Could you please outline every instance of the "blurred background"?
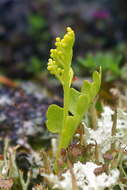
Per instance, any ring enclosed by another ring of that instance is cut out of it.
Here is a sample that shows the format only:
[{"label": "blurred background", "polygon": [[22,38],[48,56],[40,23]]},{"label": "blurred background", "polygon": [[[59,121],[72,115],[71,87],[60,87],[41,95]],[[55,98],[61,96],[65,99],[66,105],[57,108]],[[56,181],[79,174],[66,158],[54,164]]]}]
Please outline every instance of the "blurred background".
[{"label": "blurred background", "polygon": [[103,69],[105,79],[109,81],[120,78],[123,80],[127,80],[126,58],[127,60],[126,51],[127,47],[126,43],[127,39],[127,0],[51,0],[0,0],[0,74],[15,79],[29,79],[36,77],[45,72],[50,49],[53,45],[54,40],[56,36],[62,36],[67,26],[71,26],[74,30],[76,34],[76,40],[74,48],[74,52],[73,65],[77,76],[83,76],[90,73],[101,65]]},{"label": "blurred background", "polygon": [[[10,145],[20,145],[16,159],[18,167],[23,171],[27,172],[31,166],[27,155],[33,159],[31,148],[37,151],[44,149],[49,150],[48,154],[51,155],[51,139],[56,136],[48,131],[45,124],[46,118],[46,112],[50,104],[63,105],[63,95],[62,88],[58,80],[54,80],[55,77],[50,75],[46,68],[51,48],[54,48],[54,41],[57,36],[61,37],[65,34],[67,26],[70,26],[75,32],[76,37],[74,47],[73,62],[72,66],[75,72],[73,83],[74,88],[79,90],[83,79],[91,80],[92,72],[102,66],[102,83],[100,91],[95,101],[92,105],[88,112],[88,120],[92,121],[90,124],[91,127],[94,120],[96,124],[96,117],[99,116],[105,105],[110,105],[115,111],[117,107],[127,111],[127,0],[0,0],[0,162],[2,159],[3,145],[6,137],[9,137]],[[35,175],[31,181],[32,187],[36,184],[42,184],[42,176],[38,175],[36,168],[40,170],[40,161],[46,158],[44,153],[41,155],[41,159],[35,154],[36,158],[34,164],[32,165]],[[127,119],[120,122],[123,129]],[[47,166],[48,162],[43,164]],[[24,178],[26,182],[26,174]],[[114,123],[117,120],[113,119]],[[21,189],[16,187],[16,189]]]}]

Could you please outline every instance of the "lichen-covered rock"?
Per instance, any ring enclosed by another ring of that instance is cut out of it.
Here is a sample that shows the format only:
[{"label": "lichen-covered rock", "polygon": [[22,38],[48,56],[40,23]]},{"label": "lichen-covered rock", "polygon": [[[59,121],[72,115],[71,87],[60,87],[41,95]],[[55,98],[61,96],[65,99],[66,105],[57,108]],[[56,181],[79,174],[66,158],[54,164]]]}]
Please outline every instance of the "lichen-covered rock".
[{"label": "lichen-covered rock", "polygon": [[15,88],[15,89],[2,86],[0,88],[0,136],[4,138],[4,137],[8,136],[11,140],[12,143],[18,143],[30,141],[34,146],[39,143],[40,143],[42,147],[42,143],[47,143],[47,141],[49,145],[49,140],[51,137],[51,135],[47,130],[45,126],[45,114],[48,107],[51,102],[46,96],[45,92],[44,91],[42,92],[38,90],[37,89],[36,85],[35,85],[31,83],[25,83],[27,84],[22,84],[22,88]]}]

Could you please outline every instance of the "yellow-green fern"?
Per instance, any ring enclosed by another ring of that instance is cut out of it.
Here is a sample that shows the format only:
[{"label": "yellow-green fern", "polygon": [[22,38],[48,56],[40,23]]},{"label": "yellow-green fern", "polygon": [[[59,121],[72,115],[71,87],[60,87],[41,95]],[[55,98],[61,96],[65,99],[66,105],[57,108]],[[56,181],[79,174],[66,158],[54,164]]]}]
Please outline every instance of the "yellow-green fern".
[{"label": "yellow-green fern", "polygon": [[[75,41],[75,35],[73,30],[69,27],[68,26],[67,31],[67,32],[63,38],[64,39],[56,38],[56,49],[51,49],[50,59],[49,60],[47,69],[59,79],[63,87],[64,95],[64,103],[63,108],[59,106],[52,104],[54,105],[49,106],[47,113],[47,127],[51,132],[60,134],[59,135],[59,143],[58,148],[57,159],[59,158],[60,152],[62,148],[67,148],[69,144],[72,139],[74,134],[84,115],[87,111],[90,105],[93,101],[99,90],[101,82],[101,71],[99,72],[95,71],[93,74],[93,82],[84,81],[80,91],[75,90],[77,89],[71,88],[71,84],[73,76],[73,71],[71,67],[74,39]],[[69,111],[71,114],[73,115],[69,115]]]}]

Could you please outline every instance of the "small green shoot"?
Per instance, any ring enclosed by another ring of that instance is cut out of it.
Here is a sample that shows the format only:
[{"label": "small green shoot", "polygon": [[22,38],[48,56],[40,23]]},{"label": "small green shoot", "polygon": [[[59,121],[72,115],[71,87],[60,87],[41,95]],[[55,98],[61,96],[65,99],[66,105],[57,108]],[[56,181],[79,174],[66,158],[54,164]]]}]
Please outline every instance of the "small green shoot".
[{"label": "small green shoot", "polygon": [[56,38],[56,44],[55,42],[56,47],[55,49],[51,49],[50,59],[49,60],[47,69],[49,70],[51,74],[54,74],[56,78],[60,81],[63,87],[64,95],[64,103],[63,108],[54,104],[49,106],[47,113],[47,122],[46,122],[48,130],[52,132],[53,133],[58,133],[59,135],[59,140],[58,151],[56,160],[58,160],[59,154],[60,156],[61,149],[66,148],[67,148],[71,141],[75,132],[83,117],[86,112],[93,101],[99,90],[101,82],[101,69],[100,72],[95,71],[93,74],[93,82],[90,82],[85,80],[82,85],[81,90],[82,91],[77,91],[77,90],[71,87],[71,85],[73,77],[73,71],[71,67],[72,58],[73,52],[73,46],[75,38],[75,35],[73,30],[69,27],[68,26],[67,31],[67,32],[63,38],[64,39]]}]

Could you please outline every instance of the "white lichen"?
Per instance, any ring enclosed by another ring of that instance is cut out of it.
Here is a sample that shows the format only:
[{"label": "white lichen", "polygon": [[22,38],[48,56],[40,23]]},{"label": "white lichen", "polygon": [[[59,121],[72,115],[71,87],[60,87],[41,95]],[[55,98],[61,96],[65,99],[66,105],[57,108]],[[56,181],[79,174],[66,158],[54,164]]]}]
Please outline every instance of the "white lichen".
[{"label": "white lichen", "polygon": [[115,136],[112,136],[112,127],[113,125],[112,116],[114,113],[114,112],[110,107],[106,106],[104,107],[104,111],[101,115],[101,117],[102,118],[98,119],[98,124],[97,122],[98,128],[95,130],[89,128],[84,125],[85,129],[85,133],[84,138],[85,143],[89,144],[93,144],[97,143],[98,144],[100,149],[99,151],[101,162],[102,160],[102,155],[106,152],[111,148],[111,145],[114,140],[116,141],[116,145],[120,144],[119,143],[119,139],[120,141],[121,139],[124,144],[124,139],[126,139],[127,137],[127,114],[124,112],[120,112],[118,109],[117,119],[116,132]]},{"label": "white lichen", "polygon": [[[82,190],[103,190],[106,188],[110,188],[116,185],[118,181],[119,177],[119,171],[118,169],[114,169],[109,171],[109,175],[104,172],[103,173],[99,175],[95,175],[94,172],[94,170],[101,166],[99,166],[92,162],[88,162],[85,164],[80,163],[82,162],[76,162],[73,167],[73,171],[75,176],[78,187]],[[50,175],[44,174],[42,175],[45,177],[53,184],[53,188],[58,188],[64,190],[72,190],[72,177],[69,170],[66,171],[68,172],[63,173],[62,176],[65,179],[61,180],[59,179],[57,175],[51,174]]]}]

